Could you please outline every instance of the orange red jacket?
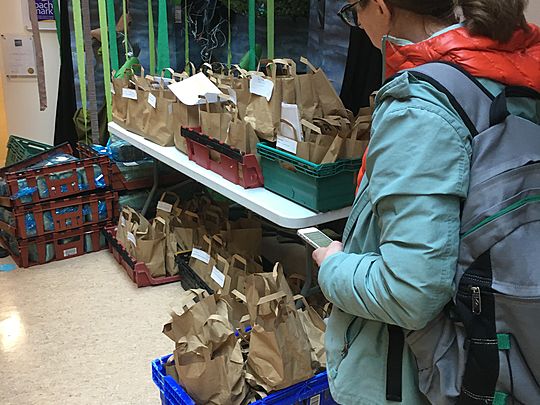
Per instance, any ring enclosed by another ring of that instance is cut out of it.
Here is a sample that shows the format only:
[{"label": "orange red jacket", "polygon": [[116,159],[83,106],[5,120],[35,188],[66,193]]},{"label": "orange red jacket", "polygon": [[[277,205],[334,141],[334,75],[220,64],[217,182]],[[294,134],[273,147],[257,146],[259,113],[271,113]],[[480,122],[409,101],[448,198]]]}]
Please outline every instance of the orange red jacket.
[{"label": "orange red jacket", "polygon": [[[386,42],[386,74],[388,78],[403,70],[417,67],[429,62],[440,61],[451,62],[462,67],[475,77],[493,80],[506,85],[525,86],[540,91],[540,28],[533,24],[529,24],[529,30],[518,29],[507,43],[501,43],[486,37],[472,36],[465,27],[460,27],[432,37],[422,42],[404,45],[398,45],[390,40]],[[365,171],[366,151],[363,157],[362,167],[358,177],[359,185]]]}]

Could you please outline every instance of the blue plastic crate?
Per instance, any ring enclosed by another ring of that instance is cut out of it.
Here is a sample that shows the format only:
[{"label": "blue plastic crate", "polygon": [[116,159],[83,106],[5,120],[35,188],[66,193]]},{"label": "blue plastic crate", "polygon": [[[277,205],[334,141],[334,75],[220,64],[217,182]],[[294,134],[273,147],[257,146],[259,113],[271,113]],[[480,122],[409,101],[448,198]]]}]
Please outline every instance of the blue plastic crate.
[{"label": "blue plastic crate", "polygon": [[[274,393],[263,399],[253,403],[255,405],[291,405],[295,404],[304,405],[338,405],[331,397],[326,371],[308,380],[283,390]],[[173,378],[165,375],[165,370],[164,365],[170,355],[157,359],[152,362],[152,378],[162,393],[162,403],[165,405],[197,405]]]}]

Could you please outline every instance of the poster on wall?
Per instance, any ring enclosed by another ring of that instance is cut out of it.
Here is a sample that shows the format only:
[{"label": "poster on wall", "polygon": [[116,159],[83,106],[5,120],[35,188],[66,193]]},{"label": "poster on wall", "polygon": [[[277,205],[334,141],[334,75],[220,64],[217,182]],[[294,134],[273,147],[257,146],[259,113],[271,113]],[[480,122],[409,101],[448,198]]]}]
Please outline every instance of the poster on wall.
[{"label": "poster on wall", "polygon": [[5,67],[4,67],[6,76],[11,78],[34,77],[36,76],[36,63],[34,51],[33,36],[29,34],[1,34],[0,37],[2,41],[3,60],[5,61]]},{"label": "poster on wall", "polygon": [[[39,25],[39,30],[56,30],[54,11],[53,0],[33,0],[35,1]],[[27,30],[31,31],[31,25],[29,16],[28,5],[28,1],[22,1],[22,12],[25,26]]]}]

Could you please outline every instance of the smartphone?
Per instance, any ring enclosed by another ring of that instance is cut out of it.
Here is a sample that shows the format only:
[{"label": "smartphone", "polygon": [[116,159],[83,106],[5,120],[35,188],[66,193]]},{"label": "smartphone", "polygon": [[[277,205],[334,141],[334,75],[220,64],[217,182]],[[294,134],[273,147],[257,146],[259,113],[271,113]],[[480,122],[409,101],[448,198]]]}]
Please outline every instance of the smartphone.
[{"label": "smartphone", "polygon": [[312,228],[307,228],[298,230],[298,236],[307,243],[315,249],[327,247],[331,244],[333,240],[326,235],[315,227],[310,227]]}]

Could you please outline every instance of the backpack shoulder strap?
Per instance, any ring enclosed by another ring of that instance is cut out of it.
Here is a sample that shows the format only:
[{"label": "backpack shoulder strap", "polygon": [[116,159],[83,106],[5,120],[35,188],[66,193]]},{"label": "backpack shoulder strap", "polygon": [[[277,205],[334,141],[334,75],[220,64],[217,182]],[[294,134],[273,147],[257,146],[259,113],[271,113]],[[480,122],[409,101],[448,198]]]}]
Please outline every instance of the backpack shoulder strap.
[{"label": "backpack shoulder strap", "polygon": [[429,83],[447,96],[450,102],[465,124],[473,137],[490,127],[490,112],[491,106],[495,97],[474,77],[462,68],[454,64],[443,62],[432,62],[406,71],[418,79]]}]

